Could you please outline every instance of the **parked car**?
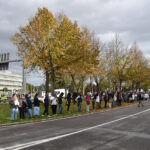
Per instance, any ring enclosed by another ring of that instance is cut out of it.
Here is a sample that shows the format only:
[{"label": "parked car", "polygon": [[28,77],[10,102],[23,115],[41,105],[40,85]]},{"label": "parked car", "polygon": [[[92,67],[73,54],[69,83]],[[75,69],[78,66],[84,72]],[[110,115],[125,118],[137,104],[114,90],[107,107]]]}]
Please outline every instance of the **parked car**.
[{"label": "parked car", "polygon": [[144,95],[144,99],[147,100],[149,99],[149,94],[145,93]]}]

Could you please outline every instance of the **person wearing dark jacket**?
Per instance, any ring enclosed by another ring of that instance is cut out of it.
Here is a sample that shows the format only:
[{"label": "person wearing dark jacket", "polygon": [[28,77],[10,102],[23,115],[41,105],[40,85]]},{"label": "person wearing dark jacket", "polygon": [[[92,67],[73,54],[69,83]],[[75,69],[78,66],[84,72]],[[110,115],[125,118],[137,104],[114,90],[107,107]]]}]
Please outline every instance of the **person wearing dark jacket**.
[{"label": "person wearing dark jacket", "polygon": [[50,118],[48,110],[49,104],[49,94],[50,93],[46,92],[46,95],[44,99],[44,105],[45,109],[42,116],[46,116],[44,115],[47,114],[48,118],[49,116]]},{"label": "person wearing dark jacket", "polygon": [[142,97],[140,91],[138,94],[138,98],[137,96],[139,102],[138,106],[139,108],[141,104],[143,108],[143,106],[144,106],[142,102]]},{"label": "person wearing dark jacket", "polygon": [[25,113],[27,112],[28,106],[27,102],[23,93],[21,96],[21,99],[19,101],[19,109],[20,115],[20,119],[24,119],[25,117]]},{"label": "person wearing dark jacket", "polygon": [[121,106],[122,102],[123,97],[122,99],[122,93],[120,92],[119,91],[117,96],[118,102],[118,106]]},{"label": "person wearing dark jacket", "polygon": [[69,110],[71,101],[71,93],[68,93],[67,98],[67,111],[69,114]]},{"label": "person wearing dark jacket", "polygon": [[95,103],[97,95],[97,93],[95,93],[94,95],[93,93],[92,100],[92,107],[94,111],[95,109]]},{"label": "person wearing dark jacket", "polygon": [[109,100],[109,96],[107,92],[104,97],[105,105],[105,109],[107,107],[107,103]]},{"label": "person wearing dark jacket", "polygon": [[38,93],[36,93],[34,97],[34,116],[37,118],[38,115],[40,115],[40,100],[38,98]]},{"label": "person wearing dark jacket", "polygon": [[78,103],[78,112],[81,112],[82,100],[83,100],[81,94],[79,94],[76,99],[77,99]]},{"label": "person wearing dark jacket", "polygon": [[32,102],[28,94],[26,94],[25,98],[27,102],[28,106],[27,113],[27,117],[32,118]]},{"label": "person wearing dark jacket", "polygon": [[72,98],[74,106],[76,103],[76,97],[78,96],[77,93],[73,93]]},{"label": "person wearing dark jacket", "polygon": [[62,114],[63,108],[63,106],[62,101],[64,93],[62,92],[59,97],[58,99],[58,103],[59,107],[58,110],[58,114]]}]

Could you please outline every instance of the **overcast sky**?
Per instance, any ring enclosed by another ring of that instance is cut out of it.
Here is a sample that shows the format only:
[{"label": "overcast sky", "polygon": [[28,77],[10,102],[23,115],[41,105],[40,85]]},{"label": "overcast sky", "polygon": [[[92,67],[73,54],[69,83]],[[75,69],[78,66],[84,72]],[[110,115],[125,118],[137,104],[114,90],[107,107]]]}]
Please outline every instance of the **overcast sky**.
[{"label": "overcast sky", "polygon": [[[23,26],[27,24],[29,18],[33,17],[39,7],[47,7],[51,12],[55,14],[58,12],[62,12],[66,14],[71,20],[77,20],[80,26],[87,26],[90,30],[95,32],[102,41],[107,42],[112,39],[114,33],[119,33],[121,38],[126,44],[130,44],[136,41],[146,57],[150,57],[150,48],[149,50],[150,44],[150,0],[0,0],[0,53],[7,52],[11,52],[11,59],[18,58],[16,54],[17,50],[15,46],[11,42],[9,39],[18,29],[19,26]],[[28,79],[27,81],[33,84],[38,85],[43,83],[42,76],[37,73],[28,75]],[[14,63],[10,65],[10,72],[21,74],[22,72],[21,63]]]}]

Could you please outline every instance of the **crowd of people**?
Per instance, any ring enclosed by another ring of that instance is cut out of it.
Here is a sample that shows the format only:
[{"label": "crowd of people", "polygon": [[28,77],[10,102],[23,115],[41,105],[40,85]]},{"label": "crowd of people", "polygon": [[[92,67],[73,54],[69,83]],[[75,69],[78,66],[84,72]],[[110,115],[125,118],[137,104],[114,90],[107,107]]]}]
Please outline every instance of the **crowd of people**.
[{"label": "crowd of people", "polygon": [[[88,92],[83,98],[82,94],[78,93],[72,93],[74,94],[68,93],[66,97],[67,113],[69,113],[71,103],[77,106],[78,113],[82,111],[82,103],[84,99],[86,103],[86,111],[88,112],[90,111],[90,106],[92,107],[91,109],[94,111],[103,107],[105,108],[109,107],[110,108],[123,105],[122,104],[122,102],[131,103],[136,102],[134,101],[139,101],[138,106],[138,107],[143,106],[142,100],[146,100],[150,99],[150,94],[142,92],[114,92],[116,93],[110,92],[100,92],[102,91],[94,93]],[[48,115],[46,116],[50,117],[49,111],[51,107],[52,113],[54,115],[63,113],[63,105],[64,93],[60,94],[58,98],[56,94],[52,94],[49,98],[49,94],[47,91],[45,95],[44,101],[40,101],[38,97],[38,94],[35,94],[33,101],[31,99],[30,94],[29,94],[24,95],[23,93],[19,99],[16,93],[14,93],[9,103],[10,104],[11,112],[11,120],[17,120],[17,115],[19,110],[19,113],[20,119],[29,118],[33,118],[33,116],[37,119],[40,114],[40,103],[44,103],[44,111],[42,116]],[[102,106],[102,101],[104,101],[104,106]],[[32,112],[32,107],[33,109],[33,115]],[[57,105],[58,107],[58,112],[57,109]],[[92,103],[92,105],[89,104]]]}]

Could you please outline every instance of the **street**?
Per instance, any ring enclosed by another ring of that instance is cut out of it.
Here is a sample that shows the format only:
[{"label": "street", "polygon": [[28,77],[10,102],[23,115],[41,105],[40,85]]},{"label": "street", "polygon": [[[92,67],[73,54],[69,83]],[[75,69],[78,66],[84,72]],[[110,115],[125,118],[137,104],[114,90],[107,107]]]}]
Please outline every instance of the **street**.
[{"label": "street", "polygon": [[84,150],[149,150],[150,148],[150,102],[145,102],[145,107],[137,107],[137,105],[133,105],[128,107],[120,108],[103,112],[98,112],[84,115],[80,116],[72,117],[66,119],[50,120],[49,121],[20,125],[16,125],[5,127],[0,127],[0,150],[8,150],[13,149],[20,150],[18,149],[31,150]]}]

